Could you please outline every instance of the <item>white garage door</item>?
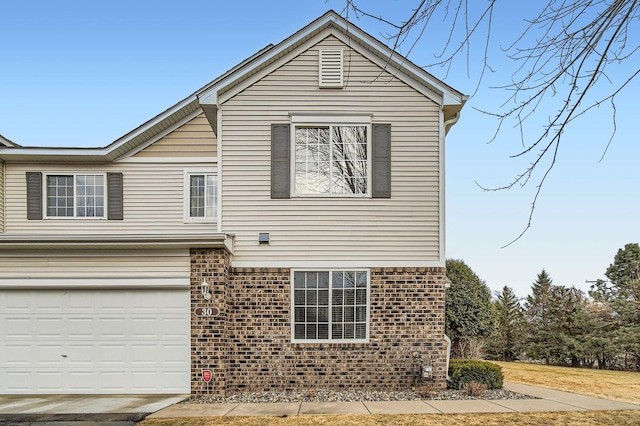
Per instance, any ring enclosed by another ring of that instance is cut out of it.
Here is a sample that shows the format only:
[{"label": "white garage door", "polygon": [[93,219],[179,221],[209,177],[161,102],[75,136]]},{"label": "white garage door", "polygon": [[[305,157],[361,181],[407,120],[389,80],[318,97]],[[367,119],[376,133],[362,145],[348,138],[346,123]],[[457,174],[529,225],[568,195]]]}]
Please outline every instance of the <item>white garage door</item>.
[{"label": "white garage door", "polygon": [[0,394],[67,394],[90,393],[98,394],[189,393],[190,349],[189,327],[190,305],[188,289],[178,290],[76,290],[0,291]]}]

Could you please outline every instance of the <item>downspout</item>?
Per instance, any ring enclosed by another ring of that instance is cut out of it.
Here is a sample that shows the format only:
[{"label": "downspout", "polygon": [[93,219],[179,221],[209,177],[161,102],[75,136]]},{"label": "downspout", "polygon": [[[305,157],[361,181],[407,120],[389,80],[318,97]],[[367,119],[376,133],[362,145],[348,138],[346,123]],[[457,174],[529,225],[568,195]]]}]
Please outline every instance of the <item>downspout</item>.
[{"label": "downspout", "polygon": [[[447,345],[446,354],[446,380],[451,382],[451,378],[448,373],[450,361],[450,358],[452,342],[450,338],[445,334],[444,339]],[[449,288],[451,284],[451,281],[447,278],[446,277],[445,285],[445,289]]]},{"label": "downspout", "polygon": [[[449,368],[451,351],[451,347],[452,343],[450,338],[445,334],[444,339],[447,345],[446,354],[446,380],[451,382],[451,378],[448,373]],[[458,111],[453,118],[448,120],[444,121],[443,126],[446,134],[449,128],[455,124],[456,124],[460,117],[460,111]],[[449,288],[450,284],[451,283],[449,279],[446,279],[445,288]]]},{"label": "downspout", "polygon": [[451,382],[451,378],[448,373],[449,367],[451,349],[451,345],[452,343],[449,337],[448,337],[445,333],[444,338],[447,344],[446,365],[446,380]]}]

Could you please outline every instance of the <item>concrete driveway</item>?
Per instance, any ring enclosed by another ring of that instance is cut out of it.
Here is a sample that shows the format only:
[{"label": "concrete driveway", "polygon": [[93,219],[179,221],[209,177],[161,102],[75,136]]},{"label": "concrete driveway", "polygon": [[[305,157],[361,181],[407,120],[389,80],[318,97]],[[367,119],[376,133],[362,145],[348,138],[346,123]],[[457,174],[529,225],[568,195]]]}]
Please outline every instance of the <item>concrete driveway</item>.
[{"label": "concrete driveway", "polygon": [[190,395],[40,395],[36,396],[24,395],[0,395],[0,424],[34,424],[43,423],[50,424],[63,423],[68,425],[88,423],[119,426],[132,425],[152,413],[188,398]]}]

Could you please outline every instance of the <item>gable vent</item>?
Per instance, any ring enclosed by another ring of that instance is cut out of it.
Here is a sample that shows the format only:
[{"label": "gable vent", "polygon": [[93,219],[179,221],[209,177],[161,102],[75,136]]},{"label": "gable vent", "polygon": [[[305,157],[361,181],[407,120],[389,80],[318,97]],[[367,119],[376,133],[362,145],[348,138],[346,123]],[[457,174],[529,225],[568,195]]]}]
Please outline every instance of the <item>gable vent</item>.
[{"label": "gable vent", "polygon": [[319,51],[319,88],[343,88],[343,53],[342,49],[320,50]]}]

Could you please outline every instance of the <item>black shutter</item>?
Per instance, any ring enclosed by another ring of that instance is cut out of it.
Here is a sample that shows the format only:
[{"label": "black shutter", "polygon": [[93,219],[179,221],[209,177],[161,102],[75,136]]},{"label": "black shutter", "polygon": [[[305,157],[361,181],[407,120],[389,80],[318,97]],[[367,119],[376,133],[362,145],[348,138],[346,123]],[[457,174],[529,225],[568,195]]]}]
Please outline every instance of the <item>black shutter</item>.
[{"label": "black shutter", "polygon": [[107,209],[108,207],[107,216],[107,220],[123,220],[123,173],[107,173]]},{"label": "black shutter", "polygon": [[272,124],[271,131],[271,199],[285,199],[290,198],[290,124]]},{"label": "black shutter", "polygon": [[391,124],[372,124],[372,131],[373,150],[372,159],[372,198],[391,198]]},{"label": "black shutter", "polygon": [[42,190],[42,172],[26,172],[27,203],[27,220],[42,220],[43,216],[42,199],[43,201]]}]

